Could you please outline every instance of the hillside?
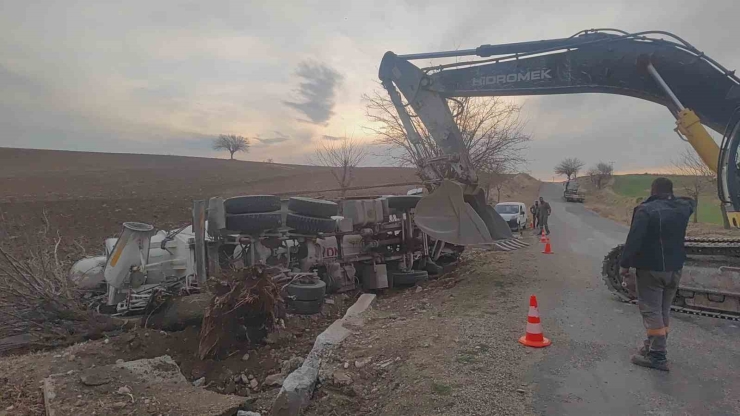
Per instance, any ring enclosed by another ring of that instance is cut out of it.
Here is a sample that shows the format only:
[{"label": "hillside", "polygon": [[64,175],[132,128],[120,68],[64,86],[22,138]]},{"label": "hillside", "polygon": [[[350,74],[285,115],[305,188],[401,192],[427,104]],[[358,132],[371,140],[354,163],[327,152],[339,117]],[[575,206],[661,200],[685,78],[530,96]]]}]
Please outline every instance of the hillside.
[{"label": "hillside", "polygon": [[[689,196],[686,188],[690,186],[691,177],[670,175],[637,174],[639,175],[615,175],[607,186],[603,190],[598,190],[587,177],[579,178],[579,182],[587,193],[586,206],[601,215],[626,224],[630,224],[633,208],[643,200],[649,196],[652,181],[658,177],[667,177],[673,181],[675,194],[681,196]],[[712,181],[707,179],[705,189],[699,197],[698,216],[698,224],[693,224],[693,216],[688,232],[693,235],[706,234],[727,235],[728,231],[722,229],[722,218],[716,191],[716,187]]]},{"label": "hillside", "polygon": [[[329,168],[174,156],[95,153],[0,148],[0,239],[13,242],[16,247],[32,244],[33,236],[48,223],[50,231],[58,229],[67,255],[76,247],[87,252],[100,250],[103,239],[119,232],[122,221],[136,221],[149,223],[165,230],[190,222],[192,200],[210,197],[294,192],[306,195],[317,195],[317,191],[339,188]],[[414,169],[385,167],[357,168],[353,187],[418,181]],[[348,192],[349,195],[403,193],[416,185]],[[337,194],[322,192],[322,196],[331,197]],[[78,256],[79,251],[69,255]]]}]

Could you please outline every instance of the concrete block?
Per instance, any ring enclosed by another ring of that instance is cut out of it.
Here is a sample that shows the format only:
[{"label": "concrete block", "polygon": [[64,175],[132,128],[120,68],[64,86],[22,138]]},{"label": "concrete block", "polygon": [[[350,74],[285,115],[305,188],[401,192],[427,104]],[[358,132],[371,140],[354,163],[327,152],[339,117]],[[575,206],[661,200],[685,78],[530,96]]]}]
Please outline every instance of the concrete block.
[{"label": "concrete block", "polygon": [[321,358],[344,340],[352,332],[343,325],[350,322],[354,325],[362,325],[361,314],[371,306],[375,298],[375,294],[363,294],[348,310],[344,317],[334,322],[316,338],[314,345],[301,367],[294,371],[286,378],[280,391],[273,404],[271,411],[271,416],[298,416],[308,406],[318,377],[321,364]]}]

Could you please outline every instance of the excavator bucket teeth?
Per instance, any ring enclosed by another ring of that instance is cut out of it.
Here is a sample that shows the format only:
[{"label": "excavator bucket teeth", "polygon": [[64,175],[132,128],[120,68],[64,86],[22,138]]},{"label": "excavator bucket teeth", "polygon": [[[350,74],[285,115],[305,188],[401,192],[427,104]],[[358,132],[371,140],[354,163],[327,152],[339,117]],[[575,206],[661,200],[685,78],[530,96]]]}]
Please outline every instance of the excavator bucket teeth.
[{"label": "excavator bucket teeth", "polygon": [[423,198],[416,206],[414,221],[419,228],[433,238],[455,245],[474,245],[491,244],[498,240],[511,238],[513,237],[507,223],[491,208],[481,203],[480,198],[465,198],[462,185],[446,179],[433,193]]}]

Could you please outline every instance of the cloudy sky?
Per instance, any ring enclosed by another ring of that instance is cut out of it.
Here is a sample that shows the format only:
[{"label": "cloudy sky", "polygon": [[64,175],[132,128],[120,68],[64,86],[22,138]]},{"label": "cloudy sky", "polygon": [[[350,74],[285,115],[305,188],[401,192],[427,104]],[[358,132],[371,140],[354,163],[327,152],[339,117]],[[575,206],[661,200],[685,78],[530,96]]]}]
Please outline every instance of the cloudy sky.
[{"label": "cloudy sky", "polygon": [[[211,137],[220,133],[238,134],[254,138],[252,152],[239,158],[303,164],[323,138],[347,135],[369,142],[361,96],[377,87],[377,67],[384,52],[390,49],[400,54],[475,47],[479,45],[567,37],[584,28],[613,27],[633,32],[652,29],[673,31],[731,69],[740,68],[736,19],[740,12],[740,2],[732,1],[526,1],[377,0],[373,1],[150,1],[0,0],[0,146],[93,151],[218,156],[209,149]],[[652,171],[667,166],[683,146],[674,132],[671,113],[659,106],[627,97],[596,95],[517,98],[534,139],[530,147],[528,171],[542,179],[551,179],[553,165],[563,157],[577,156],[591,164],[601,160],[614,163],[617,170],[635,172]],[[367,163],[383,164],[378,156]]]}]

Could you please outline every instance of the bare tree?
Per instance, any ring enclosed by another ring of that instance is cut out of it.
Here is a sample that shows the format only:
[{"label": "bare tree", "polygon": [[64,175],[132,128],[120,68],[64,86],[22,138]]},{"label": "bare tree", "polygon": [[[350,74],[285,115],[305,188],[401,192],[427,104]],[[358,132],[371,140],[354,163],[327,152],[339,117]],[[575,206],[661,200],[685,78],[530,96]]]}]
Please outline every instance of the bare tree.
[{"label": "bare tree", "polygon": [[575,157],[563,159],[555,168],[554,171],[557,175],[565,175],[569,181],[570,180],[577,177],[578,172],[585,166],[585,163],[581,160]]},{"label": "bare tree", "polygon": [[344,197],[354,178],[354,169],[364,160],[367,155],[367,147],[356,141],[346,137],[338,141],[332,141],[324,142],[321,147],[317,149],[314,158],[314,163],[321,166],[330,167],[333,176],[341,188],[341,196]]},{"label": "bare tree", "polygon": [[598,164],[590,169],[588,173],[590,177],[593,184],[597,186],[598,189],[602,189],[606,185],[613,175],[613,165],[602,162],[599,162]]},{"label": "bare tree", "polygon": [[689,178],[685,181],[682,187],[684,192],[696,201],[696,205],[693,220],[694,224],[698,222],[698,207],[700,195],[706,190],[716,185],[716,177],[714,173],[698,156],[693,150],[686,148],[673,163],[674,166],[678,173]]},{"label": "bare tree", "polygon": [[225,135],[221,134],[218,138],[214,139],[212,147],[215,150],[224,150],[230,152],[230,159],[233,160],[235,152],[248,152],[250,146],[249,139],[245,137],[236,135]]},{"label": "bare tree", "polygon": [[[524,132],[525,123],[519,117],[521,106],[506,101],[497,96],[484,98],[463,98],[448,101],[455,120],[460,130],[473,167],[480,173],[502,174],[518,171],[522,165],[526,163],[524,152],[531,137]],[[382,145],[387,151],[386,156],[401,166],[421,166],[421,161],[407,139],[407,135],[396,110],[385,91],[375,90],[372,95],[363,95],[366,106],[366,116],[371,123],[366,129],[377,137],[377,144]],[[413,123],[421,138],[421,146],[427,157],[435,157],[443,154],[418,118],[411,113]]]},{"label": "bare tree", "polygon": [[513,173],[509,172],[498,172],[495,171],[491,172],[487,172],[487,179],[484,183],[484,187],[486,194],[487,201],[490,197],[491,188],[496,190],[496,195],[495,202],[497,203],[501,202],[501,194],[502,190],[507,188],[508,184],[509,176]]}]

